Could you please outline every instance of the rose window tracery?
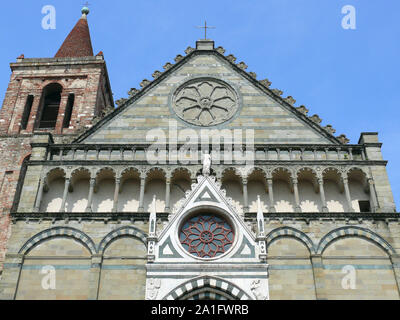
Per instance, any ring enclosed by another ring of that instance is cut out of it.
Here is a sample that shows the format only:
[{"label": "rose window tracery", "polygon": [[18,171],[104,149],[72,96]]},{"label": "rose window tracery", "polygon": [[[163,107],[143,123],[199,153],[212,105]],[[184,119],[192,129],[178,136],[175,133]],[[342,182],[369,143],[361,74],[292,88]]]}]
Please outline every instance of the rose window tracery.
[{"label": "rose window tracery", "polygon": [[229,85],[222,81],[215,79],[198,79],[196,80],[190,81],[178,89],[173,100],[173,107],[177,115],[182,119],[192,124],[203,126],[210,126],[219,124],[228,120],[234,115],[238,108],[238,100],[234,91]]},{"label": "rose window tracery", "polygon": [[180,241],[185,250],[196,257],[205,258],[212,258],[217,257],[227,252],[232,246],[234,238],[234,233],[233,229],[229,223],[220,217],[213,215],[199,215],[194,217],[193,217],[186,221],[181,228],[179,236]]}]

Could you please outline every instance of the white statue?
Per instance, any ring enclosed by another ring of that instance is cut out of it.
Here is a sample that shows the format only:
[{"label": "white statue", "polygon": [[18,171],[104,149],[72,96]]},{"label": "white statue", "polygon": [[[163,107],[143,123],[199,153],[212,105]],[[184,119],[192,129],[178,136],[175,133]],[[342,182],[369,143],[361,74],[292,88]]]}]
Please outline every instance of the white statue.
[{"label": "white statue", "polygon": [[207,150],[204,154],[203,159],[203,176],[207,176],[210,175],[211,165],[211,155],[210,155]]}]

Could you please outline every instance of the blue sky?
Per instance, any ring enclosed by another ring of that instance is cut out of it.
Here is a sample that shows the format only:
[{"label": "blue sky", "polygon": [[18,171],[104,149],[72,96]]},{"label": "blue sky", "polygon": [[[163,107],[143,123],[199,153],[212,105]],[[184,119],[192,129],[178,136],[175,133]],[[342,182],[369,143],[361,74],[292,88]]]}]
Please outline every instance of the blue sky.
[{"label": "blue sky", "polygon": [[[190,46],[195,47],[195,41],[203,36],[202,30],[194,28],[205,21],[218,28],[210,31],[210,36],[215,42],[249,66],[248,71],[256,72],[259,79],[268,78],[272,83],[272,87],[284,90],[284,96],[291,95],[297,100],[297,105],[303,104],[310,109],[310,115],[317,113],[323,120],[322,125],[332,124],[339,134],[344,133],[351,139],[351,143],[357,143],[361,132],[379,132],[384,158],[389,161],[388,171],[397,205],[400,205],[400,134],[398,129],[400,116],[399,100],[400,54],[400,0],[249,0],[245,1],[229,0],[167,0],[123,1],[91,0],[89,21],[95,53],[104,51],[115,99],[126,96],[130,87],[137,87],[144,78],[151,79],[151,74],[156,70],[162,70],[162,66]],[[24,0],[16,1],[2,0],[0,14],[0,39],[2,46],[0,53],[0,100],[3,101],[10,74],[9,63],[22,53],[27,57],[52,57],[79,18],[83,1],[71,0]],[[357,30],[344,30],[341,26],[342,15],[341,10],[344,5],[352,5],[356,8]],[[56,30],[44,30],[41,26],[43,15],[41,11],[44,5],[53,5],[56,9]]]}]

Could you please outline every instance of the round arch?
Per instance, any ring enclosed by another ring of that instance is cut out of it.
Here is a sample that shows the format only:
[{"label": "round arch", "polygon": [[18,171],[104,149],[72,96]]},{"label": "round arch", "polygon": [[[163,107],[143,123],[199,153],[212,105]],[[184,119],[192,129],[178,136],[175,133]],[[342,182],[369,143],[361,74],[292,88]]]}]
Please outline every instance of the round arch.
[{"label": "round arch", "polygon": [[271,231],[266,237],[267,249],[274,241],[284,237],[294,238],[304,244],[308,249],[311,255],[315,252],[315,246],[312,240],[304,233],[294,228],[290,227],[281,227]]},{"label": "round arch", "polygon": [[50,239],[57,238],[70,238],[80,243],[87,248],[92,255],[96,253],[96,249],[94,243],[90,237],[83,232],[73,228],[69,227],[55,227],[50,229],[47,229],[39,233],[32,237],[23,245],[19,251],[19,253],[25,255],[36,246],[40,243]]},{"label": "round arch", "polygon": [[194,298],[197,294],[199,298],[203,295],[205,296],[206,292],[216,294],[221,294],[225,298],[233,300],[251,300],[251,297],[245,292],[241,289],[235,285],[221,278],[210,276],[203,276],[188,281],[178,286],[167,294],[162,300],[180,300]]},{"label": "round arch", "polygon": [[144,243],[147,248],[147,234],[146,234],[142,231],[132,226],[125,226],[120,228],[119,228],[107,234],[101,241],[98,247],[98,253],[102,255],[107,247],[114,241],[119,238],[124,237],[132,237],[137,239]]},{"label": "round arch", "polygon": [[364,239],[369,241],[375,244],[384,250],[387,254],[391,255],[396,253],[393,247],[385,240],[377,234],[365,228],[358,227],[354,226],[347,227],[343,227],[333,230],[323,237],[319,242],[317,250],[317,254],[322,254],[329,245],[337,240],[341,238],[352,237],[356,237]]}]

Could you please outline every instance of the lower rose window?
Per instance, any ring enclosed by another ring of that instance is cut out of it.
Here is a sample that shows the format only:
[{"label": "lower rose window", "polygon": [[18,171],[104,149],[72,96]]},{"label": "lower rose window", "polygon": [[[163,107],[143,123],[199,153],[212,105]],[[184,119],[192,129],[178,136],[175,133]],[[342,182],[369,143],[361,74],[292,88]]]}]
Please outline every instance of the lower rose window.
[{"label": "lower rose window", "polygon": [[188,219],[181,228],[179,236],[182,246],[191,254],[197,257],[204,258],[213,258],[221,255],[227,252],[232,245],[234,238],[234,233],[233,229],[229,223],[221,217],[213,215],[202,214]]}]

